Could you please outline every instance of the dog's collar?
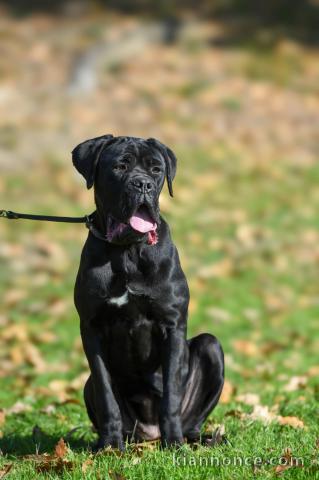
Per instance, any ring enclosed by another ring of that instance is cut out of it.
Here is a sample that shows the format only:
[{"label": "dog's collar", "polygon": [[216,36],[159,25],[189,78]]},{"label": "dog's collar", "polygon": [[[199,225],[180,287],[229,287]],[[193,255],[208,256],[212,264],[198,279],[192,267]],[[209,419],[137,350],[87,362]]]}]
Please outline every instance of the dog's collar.
[{"label": "dog's collar", "polygon": [[[86,216],[86,220],[85,224],[88,229],[94,236],[100,240],[104,241],[104,242],[112,244],[107,238],[94,224],[94,219],[96,212],[96,211],[91,214]],[[141,241],[140,239],[139,243],[144,240],[141,237]]]},{"label": "dog's collar", "polygon": [[87,217],[86,226],[93,235],[97,238],[105,242],[109,243],[105,235],[102,234],[99,230],[94,224],[94,217],[95,211],[94,213],[88,216]]}]

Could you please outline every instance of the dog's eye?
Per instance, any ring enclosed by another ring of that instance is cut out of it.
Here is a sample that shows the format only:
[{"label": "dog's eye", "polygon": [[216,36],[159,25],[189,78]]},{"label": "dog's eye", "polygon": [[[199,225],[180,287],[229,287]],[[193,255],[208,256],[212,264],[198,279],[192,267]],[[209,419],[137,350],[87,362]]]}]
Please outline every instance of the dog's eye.
[{"label": "dog's eye", "polygon": [[157,166],[154,166],[152,169],[152,173],[155,173],[156,174],[161,172],[161,168]]},{"label": "dog's eye", "polygon": [[127,167],[128,168],[126,164],[124,163],[120,164],[119,164],[113,167],[115,168],[112,168],[116,171],[124,172],[127,171]]}]

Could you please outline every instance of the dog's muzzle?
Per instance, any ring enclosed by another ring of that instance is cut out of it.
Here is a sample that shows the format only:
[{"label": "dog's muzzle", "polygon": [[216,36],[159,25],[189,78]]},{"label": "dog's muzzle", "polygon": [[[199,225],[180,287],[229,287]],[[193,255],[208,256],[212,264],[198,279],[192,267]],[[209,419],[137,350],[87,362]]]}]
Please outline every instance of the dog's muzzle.
[{"label": "dog's muzzle", "polygon": [[135,241],[142,241],[147,235],[147,243],[150,245],[155,245],[158,239],[157,230],[157,222],[153,219],[145,206],[141,205],[129,219],[127,223],[120,222],[112,216],[108,214],[107,225],[107,231],[106,238],[111,243],[117,243],[121,244],[126,243],[132,243]]}]

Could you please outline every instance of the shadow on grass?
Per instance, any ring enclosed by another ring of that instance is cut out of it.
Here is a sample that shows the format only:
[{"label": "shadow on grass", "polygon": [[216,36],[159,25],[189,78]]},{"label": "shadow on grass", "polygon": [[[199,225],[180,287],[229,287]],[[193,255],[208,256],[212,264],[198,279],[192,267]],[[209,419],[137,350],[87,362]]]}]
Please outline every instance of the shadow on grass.
[{"label": "shadow on grass", "polygon": [[48,453],[53,453],[55,447],[62,436],[71,449],[78,452],[83,451],[88,451],[91,442],[92,441],[86,438],[87,436],[85,431],[79,438],[74,438],[71,436],[66,435],[62,433],[49,434],[41,431],[41,435],[39,439],[35,440],[34,435],[32,434],[25,435],[17,433],[11,433],[0,439],[0,450],[3,455],[19,456]]}]

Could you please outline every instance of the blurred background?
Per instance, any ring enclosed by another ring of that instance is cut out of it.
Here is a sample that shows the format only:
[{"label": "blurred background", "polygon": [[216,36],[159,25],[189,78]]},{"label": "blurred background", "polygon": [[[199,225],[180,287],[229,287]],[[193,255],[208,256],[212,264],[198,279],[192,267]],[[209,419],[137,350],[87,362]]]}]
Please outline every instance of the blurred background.
[{"label": "blurred background", "polygon": [[[267,1],[226,0],[173,2],[129,1],[13,1],[0,2],[0,208],[23,212],[62,215],[82,215],[94,211],[93,197],[72,165],[70,152],[80,141],[106,133],[158,138],[174,150],[179,160],[173,200],[164,190],[161,200],[162,212],[170,224],[191,289],[189,336],[205,331],[216,334],[225,348],[227,384],[216,416],[234,433],[243,414],[259,416],[255,407],[263,404],[267,415],[271,410],[298,420],[288,432],[298,445],[300,427],[318,428],[312,423],[319,394],[318,324],[319,208],[319,74],[318,35],[319,1]],[[88,372],[80,340],[78,319],[73,304],[72,293],[82,246],[87,234],[84,226],[0,220],[0,407],[5,408],[6,420],[2,422],[3,449],[15,449],[18,431],[22,451],[33,424],[40,422],[43,430],[65,432],[79,424],[89,425],[83,406],[82,389]]]}]

